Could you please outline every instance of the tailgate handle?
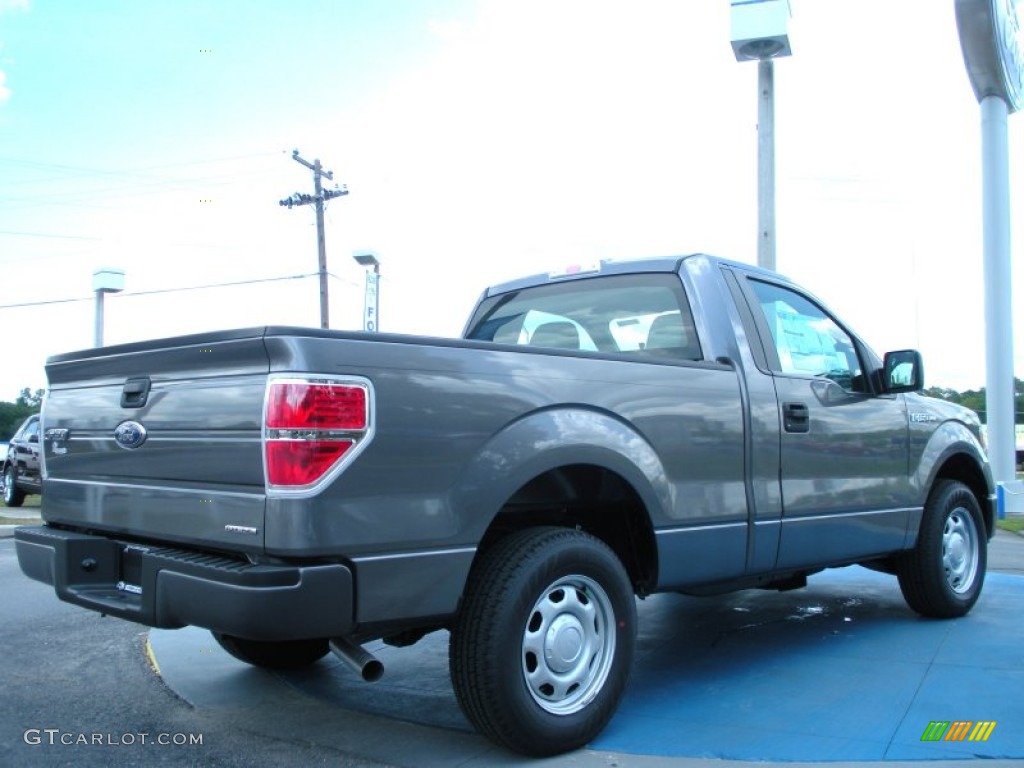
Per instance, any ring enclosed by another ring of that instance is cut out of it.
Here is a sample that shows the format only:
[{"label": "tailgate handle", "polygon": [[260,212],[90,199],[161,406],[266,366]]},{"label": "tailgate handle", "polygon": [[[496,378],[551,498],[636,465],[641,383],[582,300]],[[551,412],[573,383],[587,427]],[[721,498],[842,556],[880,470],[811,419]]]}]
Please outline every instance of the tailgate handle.
[{"label": "tailgate handle", "polygon": [[144,406],[147,400],[151,385],[149,377],[129,378],[125,383],[122,390],[120,405],[124,408],[139,408]]}]

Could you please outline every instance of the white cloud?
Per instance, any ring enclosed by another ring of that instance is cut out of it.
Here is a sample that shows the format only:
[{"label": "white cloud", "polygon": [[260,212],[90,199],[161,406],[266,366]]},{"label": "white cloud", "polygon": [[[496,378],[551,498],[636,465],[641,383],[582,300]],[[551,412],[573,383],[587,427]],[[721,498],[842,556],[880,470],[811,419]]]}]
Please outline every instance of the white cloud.
[{"label": "white cloud", "polygon": [[[0,16],[7,12],[22,11],[28,11],[30,7],[30,0],[0,0]],[[0,105],[9,100],[13,92],[6,84],[7,76],[5,72],[0,69]],[[3,42],[0,40],[0,51],[3,47]]]},{"label": "white cloud", "polygon": [[428,30],[431,35],[445,42],[453,42],[458,40],[463,37],[466,32],[466,27],[462,22],[455,20],[444,21],[436,20],[431,20],[428,24]]}]

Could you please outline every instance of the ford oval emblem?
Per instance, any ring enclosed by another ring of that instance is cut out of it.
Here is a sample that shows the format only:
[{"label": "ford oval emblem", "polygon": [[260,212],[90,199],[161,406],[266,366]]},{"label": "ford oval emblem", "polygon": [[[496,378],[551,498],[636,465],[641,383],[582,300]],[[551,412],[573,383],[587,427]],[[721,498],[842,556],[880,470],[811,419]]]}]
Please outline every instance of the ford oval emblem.
[{"label": "ford oval emblem", "polygon": [[130,450],[138,448],[146,441],[147,435],[147,431],[143,425],[134,421],[125,421],[118,425],[114,431],[114,439],[119,446],[125,449]]}]

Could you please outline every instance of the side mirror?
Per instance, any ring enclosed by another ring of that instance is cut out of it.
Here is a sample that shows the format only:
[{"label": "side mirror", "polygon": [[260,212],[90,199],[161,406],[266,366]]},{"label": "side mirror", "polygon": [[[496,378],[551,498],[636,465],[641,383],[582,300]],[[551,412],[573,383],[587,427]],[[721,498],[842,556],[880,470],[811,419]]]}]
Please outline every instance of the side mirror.
[{"label": "side mirror", "polygon": [[34,433],[28,437],[28,442],[31,443],[38,443],[39,441],[39,437],[38,433]]},{"label": "side mirror", "polygon": [[901,350],[886,353],[884,357],[882,384],[884,391],[891,394],[918,391],[924,388],[924,372],[923,363],[920,353],[916,350]]}]

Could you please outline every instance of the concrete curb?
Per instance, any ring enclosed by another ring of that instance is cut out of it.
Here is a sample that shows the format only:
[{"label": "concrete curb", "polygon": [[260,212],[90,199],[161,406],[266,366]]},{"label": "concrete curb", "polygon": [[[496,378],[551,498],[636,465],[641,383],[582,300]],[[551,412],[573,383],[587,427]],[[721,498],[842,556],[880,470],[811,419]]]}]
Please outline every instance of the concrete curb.
[{"label": "concrete curb", "polygon": [[[26,509],[19,508],[13,509],[5,507],[0,507],[0,539],[9,538],[13,537],[15,528],[27,525],[38,525],[42,523],[40,509],[39,507],[30,507]],[[9,521],[17,521],[19,522],[13,523]]]},{"label": "concrete curb", "polygon": [[41,521],[41,513],[39,507],[30,507],[26,509],[20,508],[16,508],[0,507],[0,522],[6,519],[29,520],[36,520]]}]

